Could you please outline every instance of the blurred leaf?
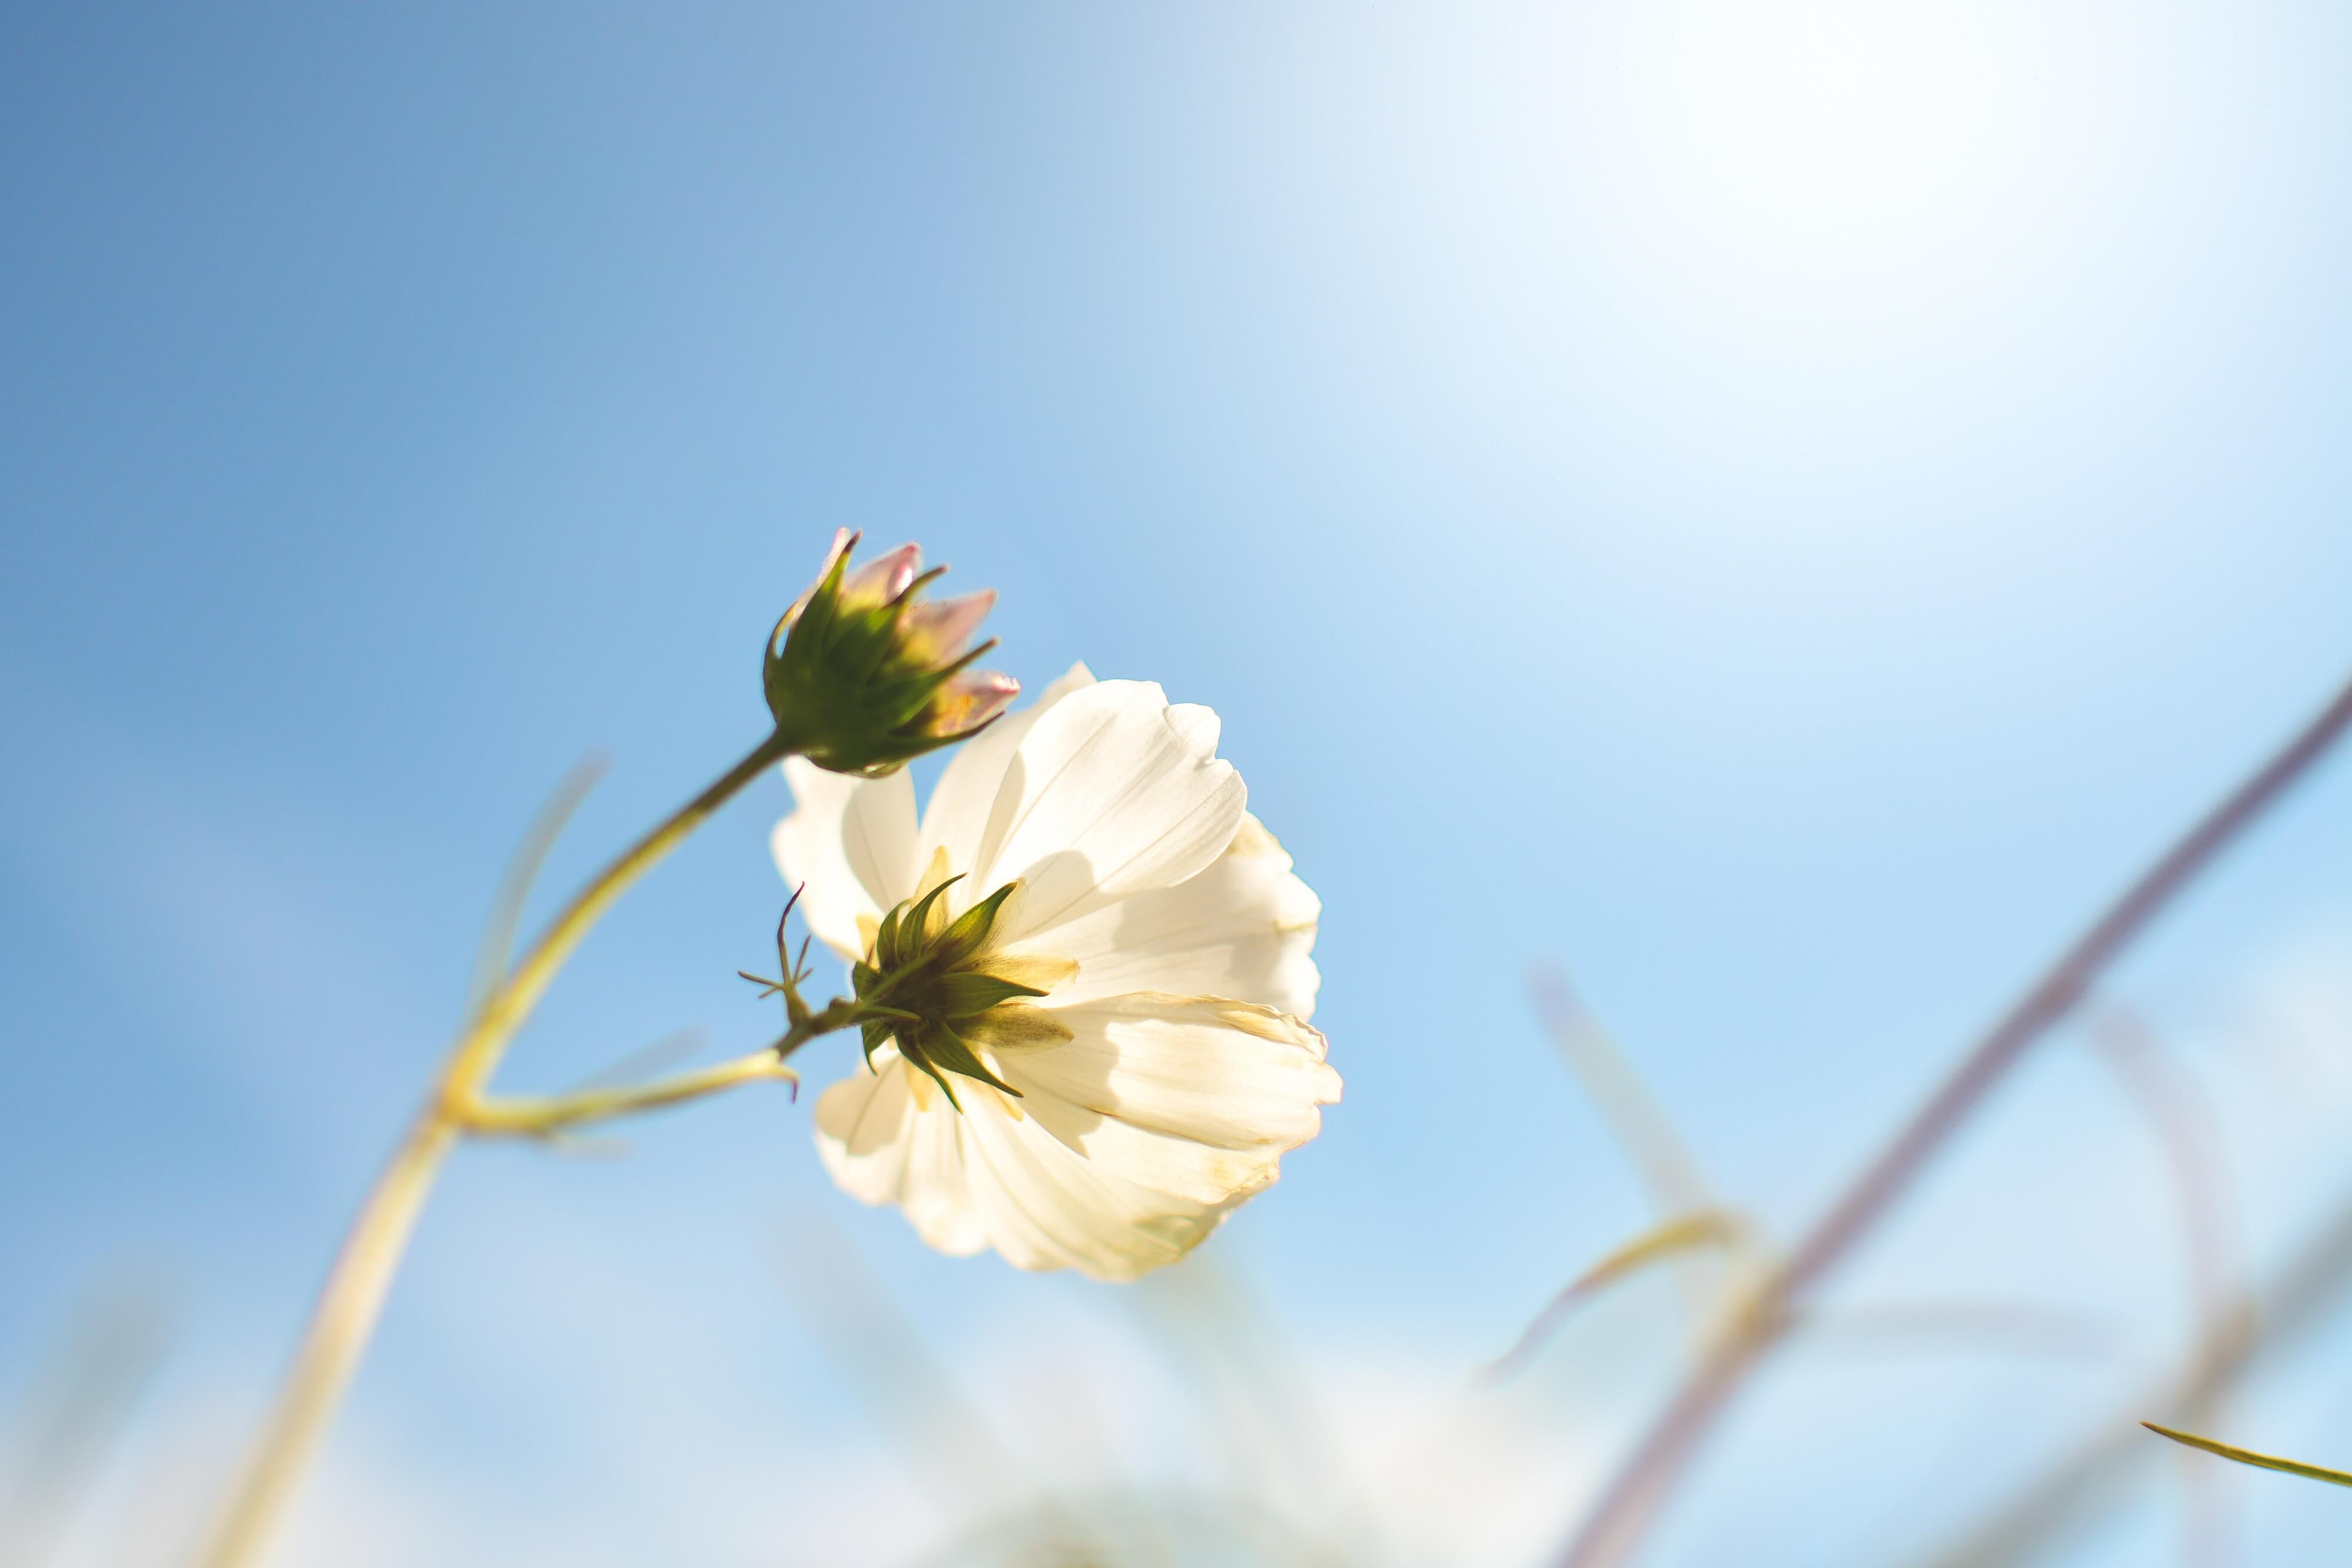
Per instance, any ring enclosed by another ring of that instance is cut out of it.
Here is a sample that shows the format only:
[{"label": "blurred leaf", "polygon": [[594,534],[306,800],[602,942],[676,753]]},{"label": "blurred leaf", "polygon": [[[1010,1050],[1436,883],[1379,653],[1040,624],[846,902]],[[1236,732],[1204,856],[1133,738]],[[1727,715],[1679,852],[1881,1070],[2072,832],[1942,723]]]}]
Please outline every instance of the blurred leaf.
[{"label": "blurred leaf", "polygon": [[572,765],[537,811],[502,875],[478,952],[466,1009],[468,1019],[477,1015],[507,969],[511,957],[514,940],[530,891],[558,836],[607,767],[603,757],[592,755]]},{"label": "blurred leaf", "polygon": [[159,1288],[149,1280],[110,1279],[92,1289],[75,1305],[65,1329],[37,1364],[34,1385],[8,1420],[7,1466],[0,1473],[0,1563],[25,1568],[44,1561],[79,1512],[104,1463],[117,1451],[169,1345],[170,1314]]},{"label": "blurred leaf", "polygon": [[1562,971],[1540,966],[1529,977],[1538,1014],[1549,1035],[1647,1186],[1657,1207],[1669,1214],[1685,1213],[1713,1203],[1713,1196],[1694,1154],[1613,1040],[1573,990]]},{"label": "blurred leaf", "polygon": [[1480,1372],[1481,1382],[1500,1383],[1519,1372],[1575,1308],[1610,1286],[1657,1262],[1701,1249],[1737,1246],[1746,1236],[1745,1221],[1730,1211],[1712,1208],[1674,1217],[1605,1256],[1562,1290],[1536,1318],[1511,1349]]}]

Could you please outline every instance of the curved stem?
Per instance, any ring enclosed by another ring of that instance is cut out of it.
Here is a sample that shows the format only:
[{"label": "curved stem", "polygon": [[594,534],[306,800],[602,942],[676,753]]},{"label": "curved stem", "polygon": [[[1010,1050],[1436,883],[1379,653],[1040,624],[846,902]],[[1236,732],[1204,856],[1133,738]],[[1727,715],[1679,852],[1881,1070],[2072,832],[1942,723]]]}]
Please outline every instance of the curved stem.
[{"label": "curved stem", "polygon": [[457,1117],[461,1132],[480,1135],[544,1136],[572,1127],[689,1102],[756,1082],[781,1081],[797,1083],[800,1077],[785,1060],[812,1039],[850,1027],[889,1010],[839,998],[826,1008],[807,1016],[768,1047],[708,1068],[645,1083],[544,1096],[477,1096]]},{"label": "curved stem", "polygon": [[364,1351],[413,1228],[445,1156],[478,1113],[488,1078],[553,977],[588,930],[618,896],[727,800],[790,751],[781,734],[772,734],[729,771],[611,862],[562,909],[529,952],[487,997],[450,1055],[418,1115],[366,1198],[327,1280],[278,1398],[216,1531],[197,1561],[201,1568],[242,1568],[257,1556],[306,1467]]},{"label": "curved stem", "polygon": [[2097,979],[2161,913],[2352,728],[2352,684],[2348,684],[2279,751],[2207,814],[2120,895],[2000,1018],[1770,1276],[1756,1289],[1741,1319],[1706,1355],[1606,1489],[1559,1560],[1563,1568],[1609,1568],[1629,1558],[1646,1527],[1753,1368],[1778,1344],[1803,1295],[1818,1285],[1883,1223],[1897,1200],[2030,1049],[2074,1012]]},{"label": "curved stem", "polygon": [[442,1092],[464,1104],[481,1092],[512,1037],[527,1019],[549,983],[593,924],[629,886],[743,787],[785,756],[791,748],[780,732],[772,734],[724,775],[610,863],[557,916],[501,985],[492,991],[443,1071]]},{"label": "curved stem", "polygon": [[436,1176],[458,1134],[433,1104],[418,1116],[372,1190],[332,1267],[265,1434],[257,1445],[233,1500],[201,1561],[208,1568],[229,1568],[250,1562],[258,1553],[341,1398],[380,1314],[388,1286]]},{"label": "curved stem", "polygon": [[545,1096],[483,1096],[475,1101],[466,1115],[462,1130],[478,1135],[542,1136],[572,1127],[687,1103],[756,1082],[777,1080],[797,1082],[798,1077],[772,1046],[705,1069],[641,1084]]}]

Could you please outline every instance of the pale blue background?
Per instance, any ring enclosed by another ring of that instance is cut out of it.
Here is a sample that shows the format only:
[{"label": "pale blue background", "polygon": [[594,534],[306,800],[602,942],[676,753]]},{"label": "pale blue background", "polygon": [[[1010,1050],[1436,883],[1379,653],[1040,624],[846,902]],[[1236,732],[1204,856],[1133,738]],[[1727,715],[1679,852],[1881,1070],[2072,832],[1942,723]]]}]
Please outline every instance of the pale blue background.
[{"label": "pale blue background", "polygon": [[[106,1508],[146,1510],[141,1464],[173,1469],[179,1521],[249,1420],[341,1226],[447,1038],[497,869],[543,791],[587,748],[614,761],[551,872],[564,885],[758,737],[758,644],[839,524],[922,541],[964,587],[998,586],[1004,664],[1034,687],[1077,658],[1216,708],[1254,801],[1324,900],[1322,1011],[1348,1098],[1215,1248],[1331,1381],[1457,1378],[1649,1210],[1525,1003],[1530,962],[1567,964],[1727,1188],[1786,1234],[2055,944],[2346,674],[2352,627],[2352,20],[2326,5],[1951,7],[1934,24],[1969,45],[1949,129],[1972,183],[1814,191],[1850,227],[1793,220],[1728,121],[1685,126],[1648,94],[1723,18],[1622,6],[12,7],[0,16],[0,1392],[21,1389],[95,1280],[161,1280],[176,1349]],[[470,1153],[436,1200],[306,1529],[393,1517],[432,1562],[895,1562],[937,1495],[878,1483],[889,1549],[806,1544],[841,1503],[822,1466],[883,1452],[870,1409],[772,1281],[780,1227],[824,1214],[934,1345],[980,1384],[1089,1379],[1021,1325],[1128,1320],[1102,1289],[926,1255],[898,1220],[834,1196],[807,1144],[805,1103],[754,1095],[638,1128],[620,1162]],[[1715,1454],[1658,1560],[1877,1563],[2136,1383],[2181,1328],[2166,1173],[2078,1039],[2055,1046],[1852,1291],[2082,1306],[2139,1359],[2085,1365],[1947,1343],[1776,1378]],[[2333,974],[2352,958],[2352,771],[2339,763],[2295,799],[2130,968],[2121,986],[2238,1109],[2257,1260],[2338,1190],[2352,1093],[2240,1093],[2231,1040],[2281,972]],[[598,932],[512,1059],[507,1082],[557,1086],[688,1023],[742,1050],[772,1021],[730,971],[758,962],[781,890],[763,844],[786,793],[771,781],[697,841]],[[2352,1366],[2336,1344],[2233,1413],[2244,1439],[2352,1460]],[[2341,1493],[2244,1485],[2249,1562],[2289,1562],[2352,1529]],[[1529,1416],[1619,1433],[1649,1382],[1549,1383]],[[2174,1469],[2153,1465],[2107,1542],[2121,1562],[2165,1552]],[[1673,1301],[1654,1291],[1591,1330],[1635,1342]],[[1593,1456],[1534,1511],[1566,1517]]]}]

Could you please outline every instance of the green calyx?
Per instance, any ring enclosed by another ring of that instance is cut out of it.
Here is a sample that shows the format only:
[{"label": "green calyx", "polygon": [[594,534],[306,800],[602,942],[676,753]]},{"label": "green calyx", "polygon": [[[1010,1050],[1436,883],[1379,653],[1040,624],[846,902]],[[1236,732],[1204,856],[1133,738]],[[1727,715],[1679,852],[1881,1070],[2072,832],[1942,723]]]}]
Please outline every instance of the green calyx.
[{"label": "green calyx", "polygon": [[959,1113],[962,1109],[949,1074],[961,1074],[1018,1098],[1021,1092],[992,1071],[975,1049],[1066,1040],[1069,1032],[1047,1013],[1021,1004],[1048,993],[1029,980],[1045,977],[1036,961],[1009,958],[992,950],[989,940],[1001,908],[1018,884],[1007,884],[950,921],[941,896],[961,877],[952,876],[888,913],[877,931],[869,960],[853,966],[852,981],[860,1006],[887,1012],[860,1025],[866,1059],[886,1040],[895,1040],[904,1059],[931,1078]]},{"label": "green calyx", "polygon": [[868,778],[886,776],[917,757],[976,735],[992,717],[964,728],[951,728],[958,706],[942,695],[950,682],[996,644],[992,639],[945,661],[909,632],[908,616],[941,568],[922,574],[892,598],[878,600],[844,595],[843,586],[855,536],[835,551],[826,572],[804,600],[779,622],[768,643],[761,675],[765,697],[786,748],[830,770]]}]

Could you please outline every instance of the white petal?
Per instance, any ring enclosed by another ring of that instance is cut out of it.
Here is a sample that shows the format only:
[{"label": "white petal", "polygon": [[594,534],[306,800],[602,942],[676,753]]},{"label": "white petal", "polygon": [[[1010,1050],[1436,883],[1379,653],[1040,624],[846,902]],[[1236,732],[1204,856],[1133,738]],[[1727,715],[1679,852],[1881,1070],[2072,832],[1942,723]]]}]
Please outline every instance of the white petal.
[{"label": "white petal", "polygon": [[1234,1206],[1232,1201],[1200,1203],[1138,1186],[1075,1154],[1028,1119],[1007,1111],[1003,1098],[986,1090],[969,1098],[964,1127],[974,1200],[985,1218],[991,1241],[1010,1262],[1032,1270],[1070,1266],[1099,1280],[1128,1280],[1180,1259],[1207,1235]]},{"label": "white petal", "polygon": [[1338,1102],[1341,1081],[1325,1061],[1323,1038],[1308,1026],[1272,1009],[1225,999],[1146,993],[1047,1009],[1073,1031],[1070,1040],[1055,1046],[998,1052],[1001,1075],[1024,1096],[1022,1109],[1059,1140],[1118,1177],[1206,1201],[1244,1194],[1273,1181],[1280,1154],[1313,1137],[1320,1128],[1320,1105]]},{"label": "white petal", "polygon": [[886,1046],[877,1052],[873,1071],[861,1061],[851,1075],[829,1086],[818,1099],[813,1120],[821,1157],[839,1186],[866,1204],[895,1202],[903,1189],[910,1124],[915,1108],[897,1051]]},{"label": "white petal", "polygon": [[[927,862],[933,850],[946,847],[953,870],[968,873],[975,870],[981,837],[1008,768],[1022,740],[1045,713],[1076,691],[1096,684],[1092,673],[1080,662],[1047,687],[1036,702],[1024,709],[1004,716],[980,736],[957,747],[934,788],[923,815],[919,836],[920,859]],[[983,896],[993,888],[969,893],[971,898]]]},{"label": "white petal", "polygon": [[[987,1246],[988,1237],[971,1197],[955,1112],[946,1109],[934,1091],[926,1095],[895,1049],[887,1045],[875,1052],[873,1072],[861,1063],[850,1076],[830,1086],[819,1099],[814,1117],[816,1140],[822,1161],[842,1188],[867,1204],[898,1204],[928,1244],[951,1256],[969,1256]],[[925,1098],[933,1103],[931,1111],[920,1108]]]},{"label": "white petal", "polygon": [[856,928],[859,915],[876,919],[913,893],[919,869],[913,791],[904,769],[880,779],[862,780],[823,769],[797,757],[782,764],[797,809],[777,824],[771,842],[786,883],[804,887],[799,908],[811,931],[841,956],[853,960],[862,956],[864,942]]},{"label": "white petal", "polygon": [[[911,1134],[907,1178],[899,1205],[921,1238],[934,1249],[950,1256],[971,1256],[987,1248],[989,1236],[970,1180],[971,1144],[969,1120],[935,1097],[931,1109],[917,1111]],[[902,1065],[898,1071],[912,1082],[916,1070]]]},{"label": "white petal", "polygon": [[1311,954],[1320,906],[1316,896],[1292,871],[1290,858],[1254,818],[1246,817],[1223,854],[1204,871],[1175,886],[1141,892],[1058,926],[1039,945],[1078,963],[1076,980],[1053,993],[1055,1006],[1142,991],[1222,997],[1263,1004],[1302,1019],[1310,1019],[1319,979]]},{"label": "white petal", "polygon": [[1033,1124],[1090,1170],[1136,1186],[1202,1205],[1235,1204],[1277,1180],[1283,1148],[1228,1148],[1171,1135],[1102,1114],[1044,1091],[1018,1076],[1006,1078],[1024,1090],[1023,1111]]},{"label": "white petal", "polygon": [[1280,1155],[1318,1130],[1320,1104],[1337,1101],[1339,1081],[1322,1060],[1322,1038],[1307,1026],[1268,1009],[1216,998],[1137,996],[1055,1010],[1074,1026],[1067,1044],[994,1054],[995,1066],[1025,1096],[1015,1101],[975,1082],[959,1082],[960,1113],[888,1046],[876,1052],[877,1076],[860,1072],[827,1090],[817,1105],[817,1144],[836,1181],[865,1202],[899,1204],[928,1243],[959,1256],[991,1245],[1022,1269],[1075,1268],[1099,1279],[1129,1279],[1183,1256],[1244,1199],[1277,1178]]},{"label": "white petal", "polygon": [[1128,894],[1179,883],[1211,864],[1231,841],[1244,812],[1246,790],[1231,765],[1214,758],[1215,723],[1204,709],[1171,709],[1155,684],[1118,681],[1096,684],[1064,699],[1029,731],[1006,771],[975,861],[974,886],[983,892],[1019,878],[1024,890],[999,925],[1006,943],[1039,935]]},{"label": "white petal", "polygon": [[1181,704],[1170,706],[1167,710],[1168,722],[1184,737],[1187,744],[1203,754],[1213,754],[1221,736],[1221,720],[1213,709],[1202,705]]},{"label": "white petal", "polygon": [[1210,1232],[1236,1200],[1201,1203],[1127,1182],[1063,1145],[984,1084],[960,1084],[964,1111],[957,1113],[888,1046],[876,1052],[877,1074],[861,1070],[826,1090],[816,1107],[817,1142],[823,1161],[843,1188],[866,1203],[899,1205],[927,1243],[950,1255],[967,1256],[992,1245],[1013,1264],[1031,1270],[1074,1267],[1099,1279],[1129,1279],[1181,1257]]}]

